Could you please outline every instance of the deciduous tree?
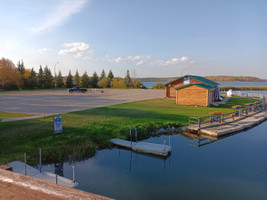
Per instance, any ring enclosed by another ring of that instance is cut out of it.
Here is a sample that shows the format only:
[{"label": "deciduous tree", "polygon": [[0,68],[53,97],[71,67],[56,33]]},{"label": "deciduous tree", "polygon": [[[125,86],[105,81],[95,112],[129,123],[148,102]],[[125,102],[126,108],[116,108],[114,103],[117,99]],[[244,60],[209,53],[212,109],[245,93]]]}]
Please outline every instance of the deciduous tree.
[{"label": "deciduous tree", "polygon": [[20,74],[17,70],[14,64],[11,60],[3,58],[0,61],[0,87],[5,90],[19,89],[18,88],[20,76]]}]

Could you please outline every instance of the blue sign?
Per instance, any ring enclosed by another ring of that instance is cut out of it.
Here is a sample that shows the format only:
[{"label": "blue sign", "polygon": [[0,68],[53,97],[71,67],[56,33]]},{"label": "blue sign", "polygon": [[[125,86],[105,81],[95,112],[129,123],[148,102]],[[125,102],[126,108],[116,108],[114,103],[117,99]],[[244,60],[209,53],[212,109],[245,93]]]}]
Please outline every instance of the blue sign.
[{"label": "blue sign", "polygon": [[52,117],[54,118],[54,134],[62,133],[63,132],[62,123],[62,116],[60,115],[61,116],[56,116]]}]

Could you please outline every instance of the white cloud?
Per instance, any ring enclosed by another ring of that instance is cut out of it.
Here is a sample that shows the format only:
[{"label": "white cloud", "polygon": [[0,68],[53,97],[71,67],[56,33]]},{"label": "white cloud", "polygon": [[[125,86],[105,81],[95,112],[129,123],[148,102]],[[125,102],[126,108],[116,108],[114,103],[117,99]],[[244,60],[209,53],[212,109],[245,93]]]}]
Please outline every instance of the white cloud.
[{"label": "white cloud", "polygon": [[38,49],[38,52],[41,54],[43,54],[52,50],[48,48],[40,48],[42,49]]},{"label": "white cloud", "polygon": [[68,19],[73,15],[81,11],[85,5],[88,1],[89,0],[60,0],[59,3],[51,8],[51,12],[50,12],[46,15],[44,20],[42,20],[40,24],[34,27],[26,29],[34,33],[41,33],[54,28],[63,24]]},{"label": "white cloud", "polygon": [[157,60],[153,62],[150,63],[150,65],[156,65],[161,66],[159,65],[163,66],[161,65],[166,66],[175,65],[184,63],[188,63],[192,64],[195,62],[189,58],[185,56],[184,56],[180,58],[173,58],[169,60],[165,61],[163,60]]},{"label": "white cloud", "polygon": [[58,54],[61,55],[70,54],[75,56],[73,57],[87,59],[91,59],[91,57],[83,54],[92,52],[92,50],[89,45],[83,42],[75,42],[73,43],[65,43],[64,46],[68,48],[66,49],[59,50]]},{"label": "white cloud", "polygon": [[118,57],[113,59],[109,59],[110,62],[122,63],[133,62],[136,64],[134,65],[138,65],[136,66],[144,64],[146,62],[151,59],[151,56],[127,56],[129,57],[121,58],[123,57]]}]

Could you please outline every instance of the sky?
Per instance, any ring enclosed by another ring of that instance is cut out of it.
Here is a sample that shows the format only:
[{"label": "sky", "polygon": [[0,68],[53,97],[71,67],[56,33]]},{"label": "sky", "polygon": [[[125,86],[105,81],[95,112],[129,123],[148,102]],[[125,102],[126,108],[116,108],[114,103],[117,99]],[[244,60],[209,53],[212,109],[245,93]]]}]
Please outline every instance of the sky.
[{"label": "sky", "polygon": [[0,57],[8,58],[16,65],[19,60],[23,60],[26,68],[33,68],[38,72],[40,65],[49,67],[53,73],[60,70],[63,75],[67,75],[70,69],[73,75],[78,70],[80,76],[86,71],[90,77],[95,70],[99,75],[104,68],[107,74],[110,69],[116,77],[124,77],[128,68],[132,77],[177,77],[188,74],[204,76],[215,75],[254,76],[267,79],[267,0],[261,0],[44,0],[40,1],[32,0],[0,0]]}]

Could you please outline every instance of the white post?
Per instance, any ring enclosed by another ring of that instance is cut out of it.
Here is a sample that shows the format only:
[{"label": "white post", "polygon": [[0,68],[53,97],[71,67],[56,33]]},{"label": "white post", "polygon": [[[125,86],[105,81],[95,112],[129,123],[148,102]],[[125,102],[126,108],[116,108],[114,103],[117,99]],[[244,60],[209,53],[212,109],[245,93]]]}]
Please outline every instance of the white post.
[{"label": "white post", "polygon": [[136,143],[137,141],[137,128],[135,128],[135,133]]},{"label": "white post", "polygon": [[73,183],[75,183],[75,168],[76,167],[72,166],[73,170]]},{"label": "white post", "polygon": [[41,153],[42,155],[41,149],[40,147],[39,152],[39,169],[41,174],[41,172],[42,158],[42,157]]},{"label": "white post", "polygon": [[24,156],[25,168],[25,175],[27,175],[27,171],[26,166],[27,165],[26,162],[26,156],[27,156],[25,151]]},{"label": "white post", "polygon": [[129,126],[130,130],[130,135],[131,147],[132,145],[132,141],[131,130],[131,126]]}]

